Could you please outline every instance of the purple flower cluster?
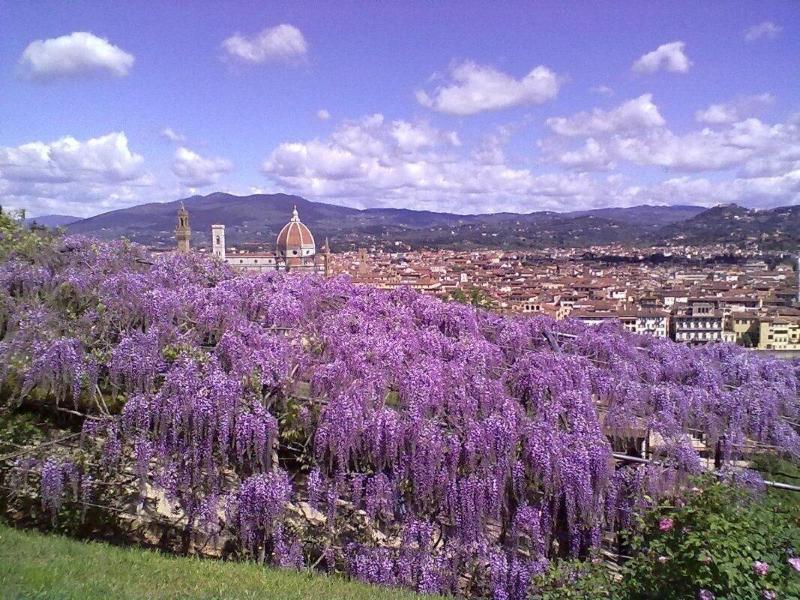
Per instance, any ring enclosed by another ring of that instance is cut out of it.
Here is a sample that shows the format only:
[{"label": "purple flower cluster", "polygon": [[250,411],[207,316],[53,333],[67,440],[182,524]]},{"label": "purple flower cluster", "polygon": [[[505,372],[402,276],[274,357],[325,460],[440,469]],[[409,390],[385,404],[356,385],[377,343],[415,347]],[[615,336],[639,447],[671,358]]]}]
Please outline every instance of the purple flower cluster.
[{"label": "purple flower cluster", "polygon": [[296,559],[297,549],[295,540],[287,541],[281,525],[281,521],[291,496],[292,490],[287,474],[283,470],[253,476],[244,481],[238,491],[229,498],[227,510],[227,518],[230,525],[237,533],[243,544],[254,556],[263,556],[269,544],[275,553],[275,563],[284,566],[285,562],[292,562],[292,551]]},{"label": "purple flower cluster", "polygon": [[50,457],[42,461],[40,475],[40,493],[42,509],[49,514],[54,523],[66,497],[75,500],[89,501],[92,488],[91,477],[82,476],[78,468],[70,461]]},{"label": "purple flower cluster", "polygon": [[[700,458],[688,436],[700,430],[709,448],[719,444],[724,462],[736,459],[746,442],[775,445],[788,455],[800,458],[800,437],[789,423],[800,420],[799,367],[724,344],[698,348],[631,334],[613,326],[588,328],[574,321],[507,317],[423,296],[408,289],[386,292],[354,285],[345,277],[326,279],[274,273],[236,276],[222,263],[195,254],[148,257],[136,245],[68,238],[42,256],[46,269],[11,261],[0,270],[0,359],[6,380],[57,402],[69,397],[80,410],[95,411],[97,390],[123,408],[101,423],[87,421],[85,437],[102,449],[105,468],[135,470],[142,484],[156,485],[181,507],[190,524],[215,534],[227,527],[253,557],[287,567],[300,567],[304,556],[322,553],[326,564],[369,582],[410,587],[424,592],[473,593],[514,600],[527,597],[530,579],[554,556],[584,556],[608,531],[628,525],[633,516],[701,468]],[[305,501],[325,515],[323,548],[305,548],[286,506]],[[615,468],[610,453],[651,436],[660,465]],[[42,476],[42,504],[57,511],[67,483],[63,466],[47,463]]]}]

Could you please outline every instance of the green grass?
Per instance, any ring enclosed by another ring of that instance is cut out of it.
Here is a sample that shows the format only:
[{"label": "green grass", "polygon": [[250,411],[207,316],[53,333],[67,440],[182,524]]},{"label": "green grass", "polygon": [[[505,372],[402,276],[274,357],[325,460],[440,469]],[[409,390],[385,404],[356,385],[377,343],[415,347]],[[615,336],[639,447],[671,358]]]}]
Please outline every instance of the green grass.
[{"label": "green grass", "polygon": [[49,535],[27,530],[17,530],[0,523],[0,599],[56,599],[60,600],[125,599],[247,599],[252,598],[290,600],[310,599],[317,600],[409,600],[422,597],[409,592],[376,587],[332,577],[265,568],[251,563],[240,563],[167,556],[152,551],[133,548],[121,548],[101,543],[83,542],[56,535]]}]

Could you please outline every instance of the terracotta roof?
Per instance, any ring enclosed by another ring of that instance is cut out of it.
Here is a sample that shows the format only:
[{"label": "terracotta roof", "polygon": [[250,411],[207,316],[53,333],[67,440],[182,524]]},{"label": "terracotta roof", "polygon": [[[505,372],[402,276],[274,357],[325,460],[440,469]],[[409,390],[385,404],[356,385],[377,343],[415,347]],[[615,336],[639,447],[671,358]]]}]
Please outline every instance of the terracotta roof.
[{"label": "terracotta roof", "polygon": [[293,215],[289,223],[284,226],[278,235],[276,244],[278,251],[284,252],[288,249],[315,248],[315,242],[313,236],[307,226],[300,222],[296,206],[293,211]]}]

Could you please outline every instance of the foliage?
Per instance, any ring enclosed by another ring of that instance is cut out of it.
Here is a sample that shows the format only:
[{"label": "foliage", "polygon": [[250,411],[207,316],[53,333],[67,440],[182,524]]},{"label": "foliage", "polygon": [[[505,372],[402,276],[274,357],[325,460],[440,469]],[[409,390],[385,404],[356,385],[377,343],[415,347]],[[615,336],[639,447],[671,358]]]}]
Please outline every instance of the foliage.
[{"label": "foliage", "polygon": [[547,571],[533,580],[533,586],[532,597],[538,600],[597,600],[617,598],[619,587],[610,574],[608,567],[598,557],[591,560],[565,560],[553,562]]},{"label": "foliage", "polygon": [[[236,276],[222,263],[196,254],[151,256],[135,244],[72,237],[50,239],[35,256],[10,255],[0,268],[0,376],[15,403],[50,414],[87,415],[82,424],[86,463],[42,461],[26,468],[39,474],[44,506],[54,512],[66,502],[81,501],[83,476],[107,480],[133,473],[143,496],[154,487],[161,490],[191,531],[230,536],[244,553],[275,565],[298,566],[303,557],[370,582],[419,590],[521,599],[552,559],[586,556],[665,495],[671,495],[701,465],[687,432],[702,429],[712,448],[719,441],[725,463],[735,459],[746,440],[776,445],[787,457],[800,458],[800,437],[788,422],[800,419],[796,365],[754,355],[729,344],[695,349],[605,326],[595,328],[543,318],[508,318],[454,302],[444,303],[403,288],[390,293],[353,285],[346,277],[327,279],[272,273]],[[648,430],[664,441],[652,448],[662,466],[614,469],[611,446],[639,444]],[[321,511],[316,540],[304,540],[290,519],[305,502]]]},{"label": "foliage", "polygon": [[44,436],[41,426],[38,422],[37,416],[33,413],[19,413],[0,410],[0,453],[4,454],[16,450],[21,446],[25,444],[34,444],[43,440]]},{"label": "foliage", "polygon": [[463,290],[459,288],[454,290],[450,294],[450,298],[451,300],[465,304],[469,304],[479,308],[490,309],[494,307],[495,303],[489,295],[484,291],[478,288],[471,288],[468,294]]},{"label": "foliage", "polygon": [[36,260],[37,256],[52,244],[55,234],[38,228],[28,229],[23,226],[24,216],[24,210],[18,214],[5,212],[0,207],[0,260],[12,259],[32,261]]},{"label": "foliage", "polygon": [[665,600],[696,597],[705,589],[718,599],[786,598],[800,597],[800,573],[788,561],[800,555],[800,516],[795,507],[772,499],[759,500],[748,497],[747,492],[704,478],[691,493],[648,514],[629,541],[636,554],[625,566],[622,593],[624,598],[656,598]]}]

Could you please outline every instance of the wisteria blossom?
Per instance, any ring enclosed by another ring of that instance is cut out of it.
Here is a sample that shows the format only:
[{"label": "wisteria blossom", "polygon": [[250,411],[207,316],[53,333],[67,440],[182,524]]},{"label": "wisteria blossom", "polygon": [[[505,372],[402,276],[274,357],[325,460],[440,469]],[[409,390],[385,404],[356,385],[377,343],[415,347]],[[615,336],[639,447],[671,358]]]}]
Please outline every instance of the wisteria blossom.
[{"label": "wisteria blossom", "polygon": [[[745,443],[770,444],[789,457],[800,458],[800,438],[790,423],[800,420],[798,364],[758,356],[729,344],[690,348],[666,340],[637,336],[613,326],[589,328],[573,321],[503,316],[401,289],[389,292],[354,285],[345,277],[328,279],[288,274],[236,275],[220,262],[196,254],[150,257],[138,246],[69,237],[43,249],[37,263],[14,256],[0,266],[0,361],[4,382],[27,403],[51,402],[55,409],[86,415],[82,439],[100,453],[101,477],[132,472],[142,496],[155,488],[176,507],[190,528],[232,540],[251,558],[290,569],[313,563],[370,582],[441,593],[471,593],[511,600],[527,598],[531,580],[555,557],[586,556],[607,535],[630,524],[635,515],[682,485],[704,465],[689,436],[698,430],[725,465],[738,458]],[[78,468],[53,456],[40,464],[42,508],[55,515],[67,499],[89,499],[99,481],[80,475]],[[614,462],[612,452],[642,453],[648,435],[655,463],[644,467]],[[315,523],[313,540],[303,535],[301,514]],[[675,522],[663,517],[658,528],[668,533]],[[736,482],[754,479],[746,473],[730,478]],[[769,568],[753,563],[758,574]]]}]

